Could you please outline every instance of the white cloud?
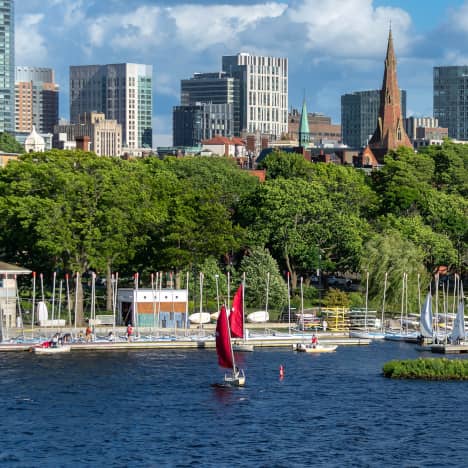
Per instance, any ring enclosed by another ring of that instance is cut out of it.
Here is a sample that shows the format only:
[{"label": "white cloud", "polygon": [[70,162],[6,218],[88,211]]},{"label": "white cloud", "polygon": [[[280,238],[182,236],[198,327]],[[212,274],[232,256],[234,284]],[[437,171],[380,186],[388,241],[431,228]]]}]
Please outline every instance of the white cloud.
[{"label": "white cloud", "polygon": [[453,29],[455,29],[464,33],[468,33],[468,1],[467,1],[457,9],[452,10],[450,15],[449,22]]},{"label": "white cloud", "polygon": [[396,45],[401,50],[405,50],[410,42],[409,29],[411,25],[411,17],[407,12],[399,8],[387,7],[373,7],[373,0],[304,0],[295,7],[291,7],[288,11],[290,21],[304,24],[308,40],[307,47],[317,52],[337,57],[370,57],[381,56],[385,48],[390,22],[392,26]]},{"label": "white cloud", "polygon": [[45,39],[39,30],[44,18],[44,14],[29,14],[21,17],[16,25],[15,38],[15,45],[16,61],[17,65],[34,65],[38,66],[43,65],[47,58],[47,48]]},{"label": "white cloud", "polygon": [[173,18],[177,27],[176,32],[178,39],[192,49],[197,50],[203,50],[215,44],[232,45],[232,41],[239,41],[241,33],[256,26],[260,21],[280,17],[288,8],[285,3],[268,2],[268,3],[248,5],[215,5],[211,6],[197,5],[179,5],[168,10],[169,16]]}]

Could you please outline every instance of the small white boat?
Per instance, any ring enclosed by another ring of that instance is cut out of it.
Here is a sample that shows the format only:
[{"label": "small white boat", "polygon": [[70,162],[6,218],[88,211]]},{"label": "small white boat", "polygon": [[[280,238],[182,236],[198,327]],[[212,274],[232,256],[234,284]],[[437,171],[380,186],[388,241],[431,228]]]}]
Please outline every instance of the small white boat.
[{"label": "small white boat", "polygon": [[328,345],[318,344],[314,346],[312,344],[298,343],[292,346],[295,351],[301,352],[312,353],[322,353],[333,352],[337,349],[338,345]]},{"label": "small white boat", "polygon": [[197,313],[191,314],[189,317],[190,322],[196,324],[205,324],[210,323],[211,319],[211,317],[209,313],[205,312],[199,312]]},{"label": "small white boat", "polygon": [[69,345],[60,345],[62,346],[52,347],[48,347],[36,346],[31,348],[31,351],[36,354],[44,355],[53,354],[67,353],[71,351],[71,346]]},{"label": "small white boat", "polygon": [[211,320],[215,321],[217,320],[219,316],[219,312],[215,312],[211,314],[210,315]]},{"label": "small white boat", "polygon": [[253,344],[243,343],[233,343],[232,346],[233,351],[236,352],[253,352],[254,350],[254,346]]},{"label": "small white boat", "polygon": [[257,311],[251,313],[247,315],[247,321],[250,323],[264,323],[269,321],[269,313],[266,311]]}]

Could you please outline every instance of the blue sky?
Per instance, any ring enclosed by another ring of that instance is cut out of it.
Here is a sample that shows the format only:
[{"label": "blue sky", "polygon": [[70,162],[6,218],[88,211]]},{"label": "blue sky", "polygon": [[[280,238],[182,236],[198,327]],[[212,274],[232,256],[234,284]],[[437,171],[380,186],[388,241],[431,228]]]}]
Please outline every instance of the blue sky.
[{"label": "blue sky", "polygon": [[67,118],[69,112],[68,73],[70,65],[131,62],[152,64],[154,94],[153,123],[156,146],[170,143],[172,128],[171,106],[179,104],[180,80],[198,72],[220,70],[221,56],[245,52],[289,57],[289,105],[299,107],[305,89],[309,111],[327,113],[338,123],[340,119],[340,96],[347,92],[380,88],[389,24],[391,20],[397,56],[400,87],[406,89],[408,114],[432,115],[432,67],[440,65],[468,64],[468,0],[251,0],[247,1],[209,0],[16,0],[16,64],[23,65],[53,67],[61,89],[60,115]]}]

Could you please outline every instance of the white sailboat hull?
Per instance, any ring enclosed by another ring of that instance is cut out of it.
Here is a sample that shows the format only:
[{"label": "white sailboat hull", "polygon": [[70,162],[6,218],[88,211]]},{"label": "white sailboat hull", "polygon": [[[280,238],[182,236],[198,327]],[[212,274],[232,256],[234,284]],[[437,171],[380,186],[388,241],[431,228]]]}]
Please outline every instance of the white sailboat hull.
[{"label": "white sailboat hull", "polygon": [[246,381],[245,376],[245,375],[242,369],[240,371],[236,373],[232,372],[231,374],[225,374],[224,379],[225,384],[231,385],[234,386],[244,386]]},{"label": "white sailboat hull", "polygon": [[264,323],[269,321],[269,313],[266,311],[257,311],[251,313],[247,315],[247,322],[252,323]]},{"label": "white sailboat hull", "polygon": [[211,319],[211,315],[210,314],[206,312],[201,312],[203,313],[195,313],[190,315],[189,318],[190,322],[196,324],[205,324],[210,323]]}]

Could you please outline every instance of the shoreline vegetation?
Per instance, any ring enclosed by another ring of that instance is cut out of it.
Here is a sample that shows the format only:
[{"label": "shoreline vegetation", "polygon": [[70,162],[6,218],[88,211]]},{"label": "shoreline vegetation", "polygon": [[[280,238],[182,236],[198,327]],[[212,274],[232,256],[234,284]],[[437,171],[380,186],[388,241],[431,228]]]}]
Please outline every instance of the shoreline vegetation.
[{"label": "shoreline vegetation", "polygon": [[468,360],[440,358],[417,358],[419,359],[397,360],[392,360],[383,365],[383,375],[388,378],[397,379],[413,379],[436,380],[468,380]]}]

